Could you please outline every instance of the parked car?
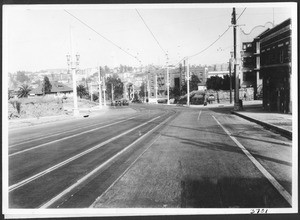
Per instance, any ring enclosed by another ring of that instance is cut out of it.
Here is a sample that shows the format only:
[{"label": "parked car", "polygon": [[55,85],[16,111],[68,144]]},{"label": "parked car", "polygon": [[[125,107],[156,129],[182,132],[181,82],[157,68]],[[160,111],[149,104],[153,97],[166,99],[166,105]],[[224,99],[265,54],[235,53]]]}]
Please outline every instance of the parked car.
[{"label": "parked car", "polygon": [[111,102],[111,106],[121,106],[122,104],[123,103],[119,100],[115,100]]},{"label": "parked car", "polygon": [[136,99],[131,102],[133,103],[142,103],[142,101],[138,99]]},{"label": "parked car", "polygon": [[213,101],[215,101],[215,96],[213,94],[209,94],[207,98],[207,100],[209,103]]},{"label": "parked car", "polygon": [[123,101],[122,99],[122,105],[124,106],[128,106],[129,105],[129,101],[124,99]]},{"label": "parked car", "polygon": [[167,103],[167,99],[163,98],[160,99],[159,100],[158,98],[157,103],[162,103],[163,104]]}]

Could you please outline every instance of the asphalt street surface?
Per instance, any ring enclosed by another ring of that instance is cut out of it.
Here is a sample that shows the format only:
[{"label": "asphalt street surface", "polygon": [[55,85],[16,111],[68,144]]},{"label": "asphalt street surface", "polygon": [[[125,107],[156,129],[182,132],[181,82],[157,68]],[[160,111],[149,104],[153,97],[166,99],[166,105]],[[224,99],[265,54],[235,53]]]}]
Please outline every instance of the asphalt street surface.
[{"label": "asphalt street surface", "polygon": [[[231,114],[229,108],[199,109],[161,105],[151,105],[138,104],[127,107],[120,107],[102,115],[41,125],[9,131],[8,166],[9,180],[8,187],[9,208],[56,208],[119,207],[190,207],[194,208],[265,207],[291,207],[292,191],[292,145],[291,141],[262,127]],[[126,111],[132,108],[136,111]]]}]

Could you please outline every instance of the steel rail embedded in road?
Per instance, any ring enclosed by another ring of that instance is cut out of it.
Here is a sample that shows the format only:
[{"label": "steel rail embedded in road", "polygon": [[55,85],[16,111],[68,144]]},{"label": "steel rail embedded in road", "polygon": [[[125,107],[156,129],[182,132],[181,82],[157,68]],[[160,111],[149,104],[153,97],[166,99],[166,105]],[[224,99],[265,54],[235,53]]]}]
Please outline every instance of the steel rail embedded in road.
[{"label": "steel rail embedded in road", "polygon": [[[133,161],[128,167],[113,183],[97,198],[94,203],[90,205],[90,208],[93,207],[97,200],[101,199],[102,195],[103,196],[117,183],[128,171],[140,158],[156,141],[161,137],[160,133],[152,142],[148,144],[147,148]],[[157,128],[168,122],[174,115],[167,118],[167,119],[160,124],[158,125],[150,131],[149,131],[147,135],[151,133],[149,132],[154,132]],[[145,137],[146,133],[145,135],[141,137],[141,139]]]},{"label": "steel rail embedded in road", "polygon": [[79,158],[86,154],[87,154],[111,142],[131,132],[136,129],[141,127],[161,117],[162,116],[158,116],[154,118],[129,130],[120,134],[93,147],[70,158],[59,163],[49,168],[30,177],[17,183],[10,186],[9,187],[9,192],[13,192],[12,191],[21,187],[39,178],[44,175],[49,173],[69,163],[74,160]]},{"label": "steel rail embedded in road", "polygon": [[108,127],[112,125],[118,124],[132,119],[137,117],[139,116],[135,116],[124,120],[119,121],[109,124],[96,128],[85,131],[72,135],[61,138],[48,142],[32,147],[19,151],[15,152],[16,153],[9,154],[9,157],[17,155],[31,150],[45,146],[51,144],[64,140],[87,133],[97,130],[102,129]]},{"label": "steel rail embedded in road", "polygon": [[[41,140],[48,138],[53,137],[64,134],[72,132],[83,129],[99,125],[105,124],[105,122],[100,122],[102,123],[89,124],[91,125],[84,126],[77,128],[66,131],[59,132],[55,133],[49,134],[45,137],[45,136],[33,138],[24,140],[15,144],[11,145],[9,145],[9,148],[12,148],[21,145],[36,141]],[[109,121],[108,122],[108,123],[112,121],[116,121],[124,119],[126,117],[122,117],[117,119]],[[136,117],[138,117],[137,115]]]},{"label": "steel rail embedded in road", "polygon": [[[143,135],[141,136],[129,145],[124,148],[124,149],[120,151],[100,165],[84,176],[78,180],[75,183],[64,190],[56,196],[44,204],[39,207],[41,208],[48,208],[56,202],[61,198],[70,192],[81,184],[96,173],[97,172],[106,165],[115,159],[126,151],[144,138],[155,131],[157,129],[168,121],[172,116],[169,116],[167,119],[157,125],[149,131]],[[137,158],[117,179],[108,189],[118,180],[121,178],[121,177],[140,157],[154,142],[140,154]]]}]

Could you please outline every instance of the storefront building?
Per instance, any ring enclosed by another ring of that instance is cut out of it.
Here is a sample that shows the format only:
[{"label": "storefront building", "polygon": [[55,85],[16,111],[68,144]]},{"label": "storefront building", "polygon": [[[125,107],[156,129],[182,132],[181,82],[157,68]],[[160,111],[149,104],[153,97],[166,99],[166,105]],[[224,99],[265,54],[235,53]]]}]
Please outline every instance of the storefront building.
[{"label": "storefront building", "polygon": [[263,106],[264,110],[268,111],[284,113],[291,113],[292,109],[291,88],[291,30],[291,19],[284,20],[285,21],[260,35],[259,43],[260,45],[260,74],[262,75],[263,83]]}]

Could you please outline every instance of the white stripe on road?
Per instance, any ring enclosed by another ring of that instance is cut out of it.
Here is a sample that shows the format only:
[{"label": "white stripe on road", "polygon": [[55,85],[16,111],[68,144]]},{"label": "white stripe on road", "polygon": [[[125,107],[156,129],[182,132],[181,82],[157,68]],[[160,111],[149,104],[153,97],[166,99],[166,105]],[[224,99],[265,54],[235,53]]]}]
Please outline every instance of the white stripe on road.
[{"label": "white stripe on road", "polygon": [[202,111],[200,111],[198,117],[197,121],[198,120],[199,122],[200,116]]},{"label": "white stripe on road", "polygon": [[292,197],[269,172],[255,159],[252,155],[236,138],[232,136],[230,132],[212,115],[212,116],[215,120],[222,128],[226,133],[237,145],[237,146],[241,148],[241,149],[252,162],[260,171],[269,181],[277,190],[292,207]]},{"label": "white stripe on road", "polygon": [[42,176],[67,164],[74,160],[79,158],[86,154],[91,152],[115,140],[129,133],[134,130],[147,124],[157,119],[162,116],[158,116],[144,123],[125,132],[120,134],[93,147],[68,159],[57,164],[37,174],[15,184],[10,186],[9,188],[9,192],[10,192]]},{"label": "white stripe on road", "polygon": [[117,157],[127,150],[131,147],[138,142],[147,135],[154,131],[156,129],[163,124],[173,116],[170,116],[164,121],[149,131],[129,145],[122,150],[106,161],[97,167],[89,173],[80,179],[74,184],[69,187],[47,202],[41,206],[39,207],[42,208],[47,208],[64,196],[79,185],[93,175],[102,168]]},{"label": "white stripe on road", "polygon": [[9,157],[17,155],[31,150],[45,146],[51,144],[64,140],[74,137],[90,132],[97,130],[117,124],[130,120],[137,117],[137,116],[133,117],[123,120],[106,125],[96,128],[82,132],[72,135],[64,137],[65,138],[60,138],[53,141],[52,141],[42,144],[23,150],[10,154]]},{"label": "white stripe on road", "polygon": [[[83,129],[94,126],[103,124],[104,123],[100,123],[96,124],[93,124],[85,126],[71,130],[66,131],[62,132],[56,133],[49,135],[41,137],[33,138],[35,139],[29,139],[28,141],[28,139],[22,142],[17,143],[13,145],[10,145],[9,148],[12,148],[17,146],[20,145],[28,143],[35,141],[40,140],[51,137],[57,136],[63,134],[68,133],[82,129]],[[119,118],[115,120],[120,120],[125,118],[123,117]]]}]

